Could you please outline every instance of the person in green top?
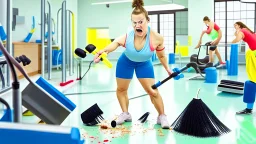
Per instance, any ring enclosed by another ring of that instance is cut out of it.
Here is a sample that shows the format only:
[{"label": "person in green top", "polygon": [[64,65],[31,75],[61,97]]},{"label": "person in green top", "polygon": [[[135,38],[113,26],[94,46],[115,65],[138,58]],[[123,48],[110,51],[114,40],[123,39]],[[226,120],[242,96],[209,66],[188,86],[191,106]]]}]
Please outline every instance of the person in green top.
[{"label": "person in green top", "polygon": [[222,32],[220,28],[216,23],[212,21],[206,16],[203,19],[203,20],[207,27],[207,30],[204,30],[201,35],[200,38],[198,45],[197,44],[196,48],[199,48],[202,43],[202,38],[205,33],[208,34],[208,35],[211,39],[212,40],[211,45],[216,47],[210,47],[209,54],[209,63],[213,63],[214,62],[214,58],[213,55],[215,51],[215,53],[218,58],[220,66],[221,65],[225,65],[225,62],[223,62],[219,52],[217,48],[217,46],[220,41],[222,37]]}]

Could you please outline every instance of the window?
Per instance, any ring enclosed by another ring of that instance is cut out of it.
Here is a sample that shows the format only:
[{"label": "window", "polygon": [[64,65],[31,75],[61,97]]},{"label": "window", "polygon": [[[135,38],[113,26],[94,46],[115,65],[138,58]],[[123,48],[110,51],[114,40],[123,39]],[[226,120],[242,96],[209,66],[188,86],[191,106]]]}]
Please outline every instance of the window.
[{"label": "window", "polygon": [[[221,41],[221,42],[225,43],[229,43],[233,40],[234,36],[235,29],[234,28],[234,23],[238,21],[242,21],[244,23],[253,31],[255,30],[255,4],[253,3],[243,3],[239,1],[234,0],[234,1],[215,2],[215,22],[219,25],[222,30],[222,34],[223,34]],[[224,58],[223,55],[225,55],[226,60],[228,56],[229,58],[230,50],[225,45],[219,47],[220,52],[222,57]]]},{"label": "window", "polygon": [[[224,2],[215,2],[215,21],[218,26],[219,26],[222,31],[222,38],[220,42],[221,43],[225,43],[226,36],[225,31],[226,33],[226,22],[227,24],[226,19],[225,11],[226,3]],[[219,46],[218,49],[220,53],[222,58],[226,57],[225,56],[225,46]]]},{"label": "window", "polygon": [[163,35],[165,44],[165,51],[167,54],[175,52],[174,51],[174,14],[160,14],[160,34]]},{"label": "window", "polygon": [[151,28],[153,30],[159,33],[164,37],[164,41],[165,49],[166,54],[173,53],[174,51],[174,35],[175,37],[174,30],[174,15],[173,13],[169,13],[165,14],[157,13],[159,14],[149,14],[149,16],[150,20],[149,25]]},{"label": "window", "polygon": [[150,20],[149,25],[150,26],[152,30],[157,31],[158,31],[158,15],[156,14],[152,15],[149,15]]}]

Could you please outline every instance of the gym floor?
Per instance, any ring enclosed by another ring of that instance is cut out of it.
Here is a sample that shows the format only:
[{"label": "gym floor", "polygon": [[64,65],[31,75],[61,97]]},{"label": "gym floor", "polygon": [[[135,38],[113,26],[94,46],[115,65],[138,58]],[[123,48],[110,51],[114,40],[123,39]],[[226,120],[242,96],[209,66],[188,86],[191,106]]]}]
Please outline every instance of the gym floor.
[{"label": "gym floor", "polygon": [[[233,131],[220,137],[214,138],[196,138],[189,136],[185,136],[170,129],[161,129],[160,125],[156,125],[157,112],[151,102],[149,96],[145,92],[135,76],[130,85],[128,95],[130,99],[129,110],[133,118],[133,122],[128,122],[116,128],[102,129],[98,126],[84,126],[81,120],[80,114],[95,103],[102,109],[104,113],[103,116],[108,123],[115,117],[121,113],[121,109],[117,100],[115,91],[116,87],[115,74],[115,67],[110,69],[101,64],[97,64],[92,67],[83,80],[73,84],[67,88],[62,90],[64,94],[78,106],[61,125],[66,126],[71,126],[80,127],[82,136],[86,139],[86,144],[113,143],[111,144],[146,143],[170,143],[183,144],[192,143],[223,144],[251,144],[256,143],[256,114],[244,116],[236,116],[235,112],[244,109],[246,105],[243,103],[241,95],[228,94],[217,91],[217,86],[220,80],[227,79],[245,82],[247,78],[244,65],[239,65],[239,76],[227,76],[227,71],[223,69],[218,70],[218,83],[212,84],[204,83],[204,80],[188,80],[186,79],[196,74],[193,72],[184,72],[184,78],[177,81],[172,79],[158,88],[163,98],[165,107],[165,112],[168,117],[169,122],[171,125],[174,121],[186,107],[191,100],[195,97],[199,88],[201,89],[199,95],[202,100],[223,123]],[[168,75],[161,65],[154,65],[155,69],[156,81],[165,79]],[[137,119],[147,112],[150,112],[147,122],[142,124],[138,123]],[[24,122],[34,123],[37,119],[35,117],[25,116],[23,118]],[[53,72],[53,78],[50,82],[54,84],[55,80],[60,79],[60,72]],[[83,68],[83,73],[88,69],[88,63]],[[170,67],[174,68],[175,64]]]}]

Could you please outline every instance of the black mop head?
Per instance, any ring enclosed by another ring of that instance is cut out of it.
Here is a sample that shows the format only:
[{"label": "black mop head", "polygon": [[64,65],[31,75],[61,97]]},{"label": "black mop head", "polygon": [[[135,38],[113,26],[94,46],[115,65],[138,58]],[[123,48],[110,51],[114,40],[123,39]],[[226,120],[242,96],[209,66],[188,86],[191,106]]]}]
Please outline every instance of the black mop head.
[{"label": "black mop head", "polygon": [[88,125],[89,126],[95,125],[99,123],[100,123],[101,120],[105,120],[104,119],[101,115],[103,114],[103,112],[99,107],[97,104],[95,104],[86,110],[81,114],[81,118],[84,124]]},{"label": "black mop head", "polygon": [[207,106],[201,99],[195,98],[194,98],[174,122],[171,126],[176,131],[180,133],[197,137],[215,137],[220,136],[223,134],[229,133],[231,130],[222,123]]}]

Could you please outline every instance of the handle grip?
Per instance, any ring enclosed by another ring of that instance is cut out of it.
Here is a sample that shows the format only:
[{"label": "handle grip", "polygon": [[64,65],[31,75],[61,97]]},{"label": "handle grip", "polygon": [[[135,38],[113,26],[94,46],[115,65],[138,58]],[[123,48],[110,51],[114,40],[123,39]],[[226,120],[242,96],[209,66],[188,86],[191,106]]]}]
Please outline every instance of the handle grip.
[{"label": "handle grip", "polygon": [[179,73],[175,72],[173,73],[168,77],[162,81],[158,81],[157,83],[150,87],[152,87],[152,89],[155,89],[160,86],[167,81],[172,78],[177,76]]},{"label": "handle grip", "polygon": [[153,90],[154,89],[155,89],[161,85],[163,84],[159,81],[157,83],[151,86]]},{"label": "handle grip", "polygon": [[104,51],[104,53],[102,53],[99,57],[101,60],[107,67],[112,68],[112,63],[107,59],[107,55]]},{"label": "handle grip", "polygon": [[[184,75],[183,74],[179,74],[191,66],[187,64],[186,66],[181,69],[176,68],[174,69],[174,73],[173,73],[168,77],[162,81],[161,82],[159,81],[155,84],[151,86],[153,90],[154,89],[155,89],[170,79],[173,78],[177,77],[177,79],[184,78]],[[179,77],[176,76],[180,75],[179,76]]]}]

